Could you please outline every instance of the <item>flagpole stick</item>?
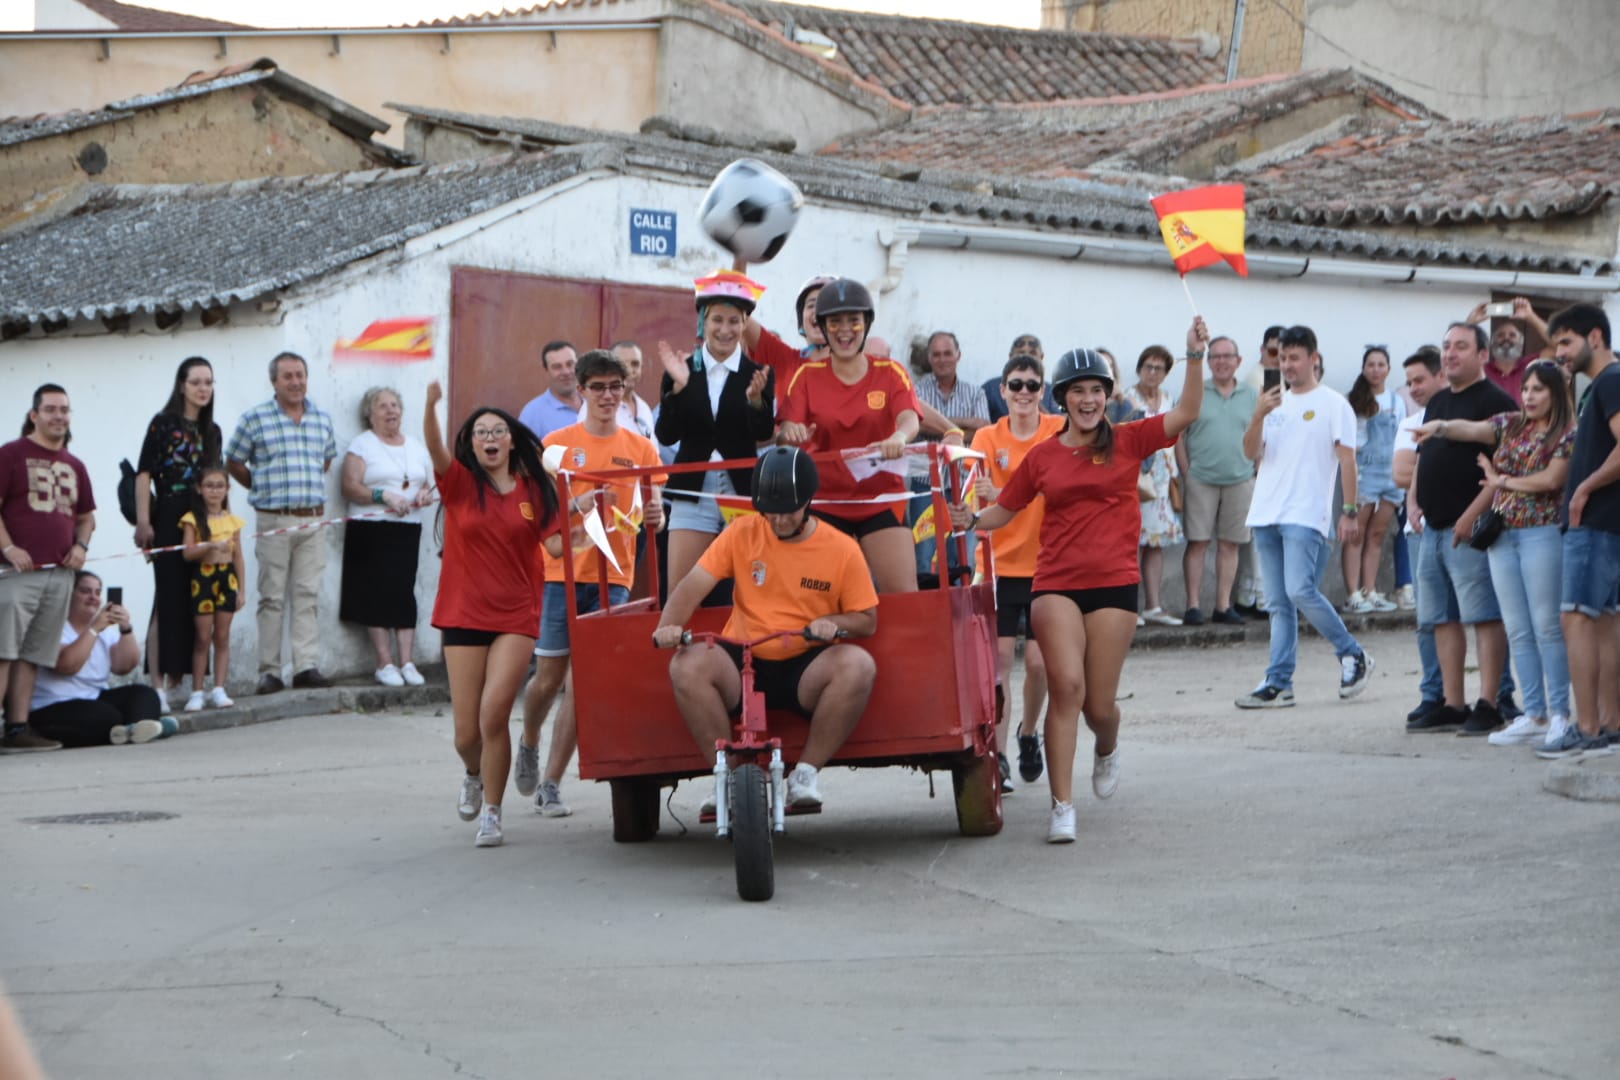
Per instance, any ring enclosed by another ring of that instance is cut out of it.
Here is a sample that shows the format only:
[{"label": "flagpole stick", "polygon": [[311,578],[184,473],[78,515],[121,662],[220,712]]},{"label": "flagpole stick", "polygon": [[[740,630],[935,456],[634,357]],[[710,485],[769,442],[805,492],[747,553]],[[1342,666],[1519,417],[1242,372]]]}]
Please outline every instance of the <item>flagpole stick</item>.
[{"label": "flagpole stick", "polygon": [[1195,319],[1200,315],[1199,311],[1197,306],[1191,295],[1190,290],[1186,283],[1186,278],[1184,274],[1179,278]]}]

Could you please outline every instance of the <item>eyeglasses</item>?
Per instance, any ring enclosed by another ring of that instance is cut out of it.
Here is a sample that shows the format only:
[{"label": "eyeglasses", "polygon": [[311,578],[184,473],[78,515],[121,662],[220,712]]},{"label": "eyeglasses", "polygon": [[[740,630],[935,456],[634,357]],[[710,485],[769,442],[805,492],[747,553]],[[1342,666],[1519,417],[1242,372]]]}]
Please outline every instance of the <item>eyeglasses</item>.
[{"label": "eyeglasses", "polygon": [[1039,380],[1028,380],[1010,379],[1006,383],[1007,390],[1012,393],[1027,392],[1039,392],[1042,388],[1043,382]]},{"label": "eyeglasses", "polygon": [[625,387],[624,382],[602,383],[593,383],[585,384],[584,389],[588,392],[595,395],[615,395],[624,393]]},{"label": "eyeglasses", "polygon": [[1165,364],[1149,362],[1142,365],[1139,370],[1144,373],[1151,372],[1164,373],[1169,370]]},{"label": "eyeglasses", "polygon": [[489,441],[498,440],[510,435],[510,429],[503,426],[494,428],[475,428],[472,432],[472,438],[477,441]]}]

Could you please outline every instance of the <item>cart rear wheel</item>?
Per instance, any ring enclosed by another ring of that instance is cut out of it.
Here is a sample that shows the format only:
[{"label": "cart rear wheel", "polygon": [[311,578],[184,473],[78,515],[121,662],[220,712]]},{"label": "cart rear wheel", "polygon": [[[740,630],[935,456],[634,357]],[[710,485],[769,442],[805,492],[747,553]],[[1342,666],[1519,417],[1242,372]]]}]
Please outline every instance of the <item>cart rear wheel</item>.
[{"label": "cart rear wheel", "polygon": [[612,808],[613,837],[615,841],[623,843],[651,841],[658,833],[660,812],[660,786],[653,780],[632,778],[610,780]]},{"label": "cart rear wheel", "polygon": [[730,773],[729,803],[731,839],[733,847],[738,896],[746,901],[766,901],[774,896],[774,872],[771,827],[766,774],[757,764],[743,764]]},{"label": "cart rear wheel", "polygon": [[963,836],[985,836],[996,835],[1001,831],[1003,822],[1000,774],[996,755],[993,750],[982,756],[966,756],[964,760],[952,766],[952,775],[959,829]]}]

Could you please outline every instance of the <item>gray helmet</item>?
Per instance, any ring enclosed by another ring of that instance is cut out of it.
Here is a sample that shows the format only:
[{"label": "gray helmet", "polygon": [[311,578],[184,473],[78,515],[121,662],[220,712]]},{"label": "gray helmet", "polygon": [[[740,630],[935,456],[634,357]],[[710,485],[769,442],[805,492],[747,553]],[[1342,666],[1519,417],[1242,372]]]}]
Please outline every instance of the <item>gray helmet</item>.
[{"label": "gray helmet", "polygon": [[1068,386],[1079,379],[1096,379],[1102,382],[1107,393],[1111,394],[1114,387],[1113,372],[1106,358],[1092,348],[1075,348],[1064,353],[1053,368],[1051,385],[1055,400],[1061,405]]},{"label": "gray helmet", "polygon": [[829,282],[823,286],[817,298],[816,317],[818,324],[824,323],[826,317],[831,315],[857,312],[864,313],[869,328],[875,317],[875,306],[867,287],[852,279],[840,278]]}]

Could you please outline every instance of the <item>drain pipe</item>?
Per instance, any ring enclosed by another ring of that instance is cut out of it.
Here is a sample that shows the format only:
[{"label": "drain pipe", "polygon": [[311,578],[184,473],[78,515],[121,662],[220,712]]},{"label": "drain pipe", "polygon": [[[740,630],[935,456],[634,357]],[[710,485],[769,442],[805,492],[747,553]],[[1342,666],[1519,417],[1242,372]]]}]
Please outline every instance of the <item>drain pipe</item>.
[{"label": "drain pipe", "polygon": [[1244,25],[1246,6],[1246,0],[1235,0],[1234,20],[1226,72],[1226,83],[1235,81],[1237,72]]}]

